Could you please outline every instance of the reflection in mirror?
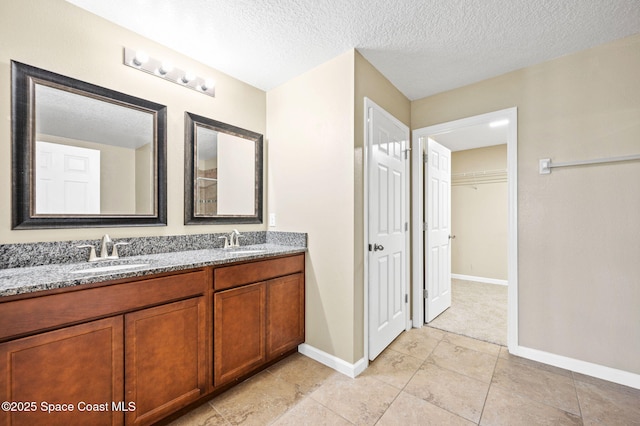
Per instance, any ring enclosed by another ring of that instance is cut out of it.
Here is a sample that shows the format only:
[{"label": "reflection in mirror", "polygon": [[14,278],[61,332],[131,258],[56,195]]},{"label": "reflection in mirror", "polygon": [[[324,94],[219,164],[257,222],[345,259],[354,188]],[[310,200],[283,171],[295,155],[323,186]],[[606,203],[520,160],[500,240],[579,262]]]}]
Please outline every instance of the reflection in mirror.
[{"label": "reflection in mirror", "polygon": [[186,112],[185,118],[186,124],[185,157],[187,175],[185,181],[187,196],[185,202],[185,224],[222,223],[262,223],[262,135]]},{"label": "reflection in mirror", "polygon": [[[153,170],[154,156],[153,114],[36,83],[35,88],[36,121],[35,190],[35,215],[62,214],[72,215],[89,214],[130,215],[139,214],[148,215],[153,214],[154,188]],[[120,123],[127,123],[126,128]]]},{"label": "reflection in mirror", "polygon": [[12,61],[13,97],[13,166],[14,172],[13,229],[97,226],[166,225],[166,176],[165,143],[166,107],[147,101]]}]

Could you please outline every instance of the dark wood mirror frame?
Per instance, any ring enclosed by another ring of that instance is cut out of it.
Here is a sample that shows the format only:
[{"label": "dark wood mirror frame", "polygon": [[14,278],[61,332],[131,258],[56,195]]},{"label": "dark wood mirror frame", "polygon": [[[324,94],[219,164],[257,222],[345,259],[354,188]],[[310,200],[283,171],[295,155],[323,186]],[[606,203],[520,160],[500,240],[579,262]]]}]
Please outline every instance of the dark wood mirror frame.
[{"label": "dark wood mirror frame", "polygon": [[[167,107],[162,105],[21,63],[11,60],[12,98],[12,229],[77,228],[86,227],[167,226],[166,140]],[[89,215],[35,215],[33,198],[34,190],[33,183],[35,116],[34,94],[32,87],[34,80],[77,94],[90,97],[125,107],[152,114],[154,119],[155,152],[154,175],[156,180],[154,188],[155,210],[152,214],[108,215],[93,214]]]},{"label": "dark wood mirror frame", "polygon": [[[211,224],[257,224],[263,222],[263,135],[221,122],[191,113],[185,111],[185,200],[184,221],[186,225]],[[254,215],[236,215],[202,216],[196,215],[195,201],[196,161],[195,156],[197,152],[196,145],[197,141],[196,132],[196,126],[202,126],[215,131],[225,133],[255,142],[255,176]]]}]

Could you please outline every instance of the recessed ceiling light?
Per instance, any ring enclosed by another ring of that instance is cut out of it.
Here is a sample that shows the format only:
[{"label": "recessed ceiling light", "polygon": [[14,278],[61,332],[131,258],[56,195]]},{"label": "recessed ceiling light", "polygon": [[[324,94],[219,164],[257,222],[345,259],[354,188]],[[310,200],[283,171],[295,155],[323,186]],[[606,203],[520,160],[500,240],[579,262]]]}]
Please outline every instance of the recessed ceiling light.
[{"label": "recessed ceiling light", "polygon": [[510,123],[508,119],[503,119],[501,120],[494,121],[489,123],[489,127],[493,128],[498,127],[504,126]]}]

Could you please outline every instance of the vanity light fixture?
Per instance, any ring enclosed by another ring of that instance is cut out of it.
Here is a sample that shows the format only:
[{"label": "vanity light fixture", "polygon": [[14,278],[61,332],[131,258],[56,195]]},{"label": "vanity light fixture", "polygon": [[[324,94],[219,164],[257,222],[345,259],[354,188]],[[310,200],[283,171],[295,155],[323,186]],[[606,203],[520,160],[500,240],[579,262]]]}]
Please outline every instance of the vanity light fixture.
[{"label": "vanity light fixture", "polygon": [[205,79],[196,75],[192,71],[187,71],[174,67],[172,63],[168,61],[162,61],[151,57],[143,51],[137,51],[124,47],[123,64],[178,84],[209,96],[215,97],[215,82],[211,79]]}]

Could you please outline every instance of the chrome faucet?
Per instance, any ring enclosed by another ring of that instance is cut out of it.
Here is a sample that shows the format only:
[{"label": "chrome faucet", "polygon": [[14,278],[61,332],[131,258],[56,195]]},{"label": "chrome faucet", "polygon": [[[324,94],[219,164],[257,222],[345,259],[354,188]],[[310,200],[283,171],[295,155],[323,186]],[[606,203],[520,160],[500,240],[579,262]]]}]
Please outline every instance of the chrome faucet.
[{"label": "chrome faucet", "polygon": [[240,233],[237,229],[233,229],[231,233],[230,232],[229,240],[230,238],[229,245],[231,247],[239,247],[239,239],[242,235]]},{"label": "chrome faucet", "polygon": [[101,242],[100,257],[96,256],[96,251],[94,245],[80,245],[76,248],[90,248],[89,262],[94,262],[108,260],[114,260],[119,258],[119,254],[116,246],[128,245],[128,242],[123,242],[113,243],[112,254],[108,256],[108,244],[113,242],[107,233],[101,238]]},{"label": "chrome faucet", "polygon": [[228,248],[239,247],[239,238],[243,236],[240,233],[237,229],[233,229],[230,234],[229,237],[225,236],[221,236],[217,238],[222,239],[224,239],[224,248],[226,249]]},{"label": "chrome faucet", "polygon": [[100,258],[98,259],[104,260],[108,258],[108,249],[107,245],[108,243],[112,243],[112,241],[108,234],[104,234],[101,240]]}]

